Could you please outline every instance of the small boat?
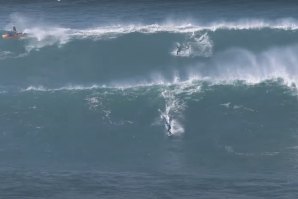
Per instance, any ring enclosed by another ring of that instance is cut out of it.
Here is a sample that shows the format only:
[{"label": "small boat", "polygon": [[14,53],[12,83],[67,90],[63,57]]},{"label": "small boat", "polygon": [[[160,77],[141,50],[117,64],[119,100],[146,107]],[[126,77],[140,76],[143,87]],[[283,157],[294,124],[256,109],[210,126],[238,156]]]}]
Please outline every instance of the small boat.
[{"label": "small boat", "polygon": [[5,39],[18,39],[23,37],[26,35],[23,33],[6,33],[2,35],[2,38]]}]

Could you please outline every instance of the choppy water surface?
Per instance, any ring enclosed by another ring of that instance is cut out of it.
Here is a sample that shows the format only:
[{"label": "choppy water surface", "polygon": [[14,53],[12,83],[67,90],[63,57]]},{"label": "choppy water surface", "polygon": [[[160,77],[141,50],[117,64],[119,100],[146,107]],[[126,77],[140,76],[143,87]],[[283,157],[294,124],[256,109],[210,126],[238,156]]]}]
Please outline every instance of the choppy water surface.
[{"label": "choppy water surface", "polygon": [[297,84],[298,70],[298,27],[297,4],[290,2],[202,1],[133,1],[129,2],[80,0],[74,1],[9,1],[0,6],[0,33],[6,33],[14,25],[27,36],[20,39],[0,39],[0,198],[192,198],[297,198],[297,157],[298,142],[297,138],[298,116]]}]

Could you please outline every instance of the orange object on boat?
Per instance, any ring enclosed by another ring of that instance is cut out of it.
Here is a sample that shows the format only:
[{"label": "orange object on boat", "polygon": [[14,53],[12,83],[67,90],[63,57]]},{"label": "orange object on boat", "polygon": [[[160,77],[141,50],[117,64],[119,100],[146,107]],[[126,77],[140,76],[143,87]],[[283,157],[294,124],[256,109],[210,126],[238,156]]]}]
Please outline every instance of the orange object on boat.
[{"label": "orange object on boat", "polygon": [[2,35],[2,38],[5,39],[18,39],[26,35],[23,33],[17,33],[9,34],[11,33],[6,33]]}]

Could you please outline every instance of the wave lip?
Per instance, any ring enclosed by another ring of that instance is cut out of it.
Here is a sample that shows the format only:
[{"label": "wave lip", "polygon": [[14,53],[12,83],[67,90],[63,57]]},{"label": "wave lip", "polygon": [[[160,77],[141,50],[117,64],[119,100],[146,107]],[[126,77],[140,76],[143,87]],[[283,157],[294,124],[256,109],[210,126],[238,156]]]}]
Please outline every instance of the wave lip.
[{"label": "wave lip", "polygon": [[107,34],[116,33],[120,33],[125,34],[134,32],[147,33],[169,32],[178,33],[190,33],[198,31],[208,30],[210,31],[214,31],[222,29],[233,30],[244,30],[263,29],[267,28],[271,29],[292,30],[298,30],[298,21],[293,19],[281,19],[274,21],[268,21],[256,19],[250,19],[252,20],[246,19],[248,20],[241,20],[233,22],[225,21],[221,21],[213,22],[205,24],[191,24],[193,23],[177,24],[173,23],[142,25],[138,24],[120,25],[109,26],[99,27],[91,29],[81,30],[74,30],[72,34],[78,36],[93,36]]},{"label": "wave lip", "polygon": [[29,24],[26,25],[30,28],[25,28],[21,31],[27,33],[35,38],[39,41],[43,40],[47,37],[51,36],[60,38],[67,39],[66,35],[73,37],[80,37],[82,38],[106,36],[108,35],[115,36],[119,34],[125,34],[137,32],[142,33],[156,33],[160,32],[181,33],[190,33],[200,31],[215,31],[223,29],[230,30],[246,30],[263,29],[267,28],[269,29],[292,30],[298,30],[298,21],[294,19],[289,18],[285,18],[271,21],[260,19],[243,19],[235,21],[218,21],[201,24],[197,23],[175,23],[175,22],[156,24],[119,24],[107,26],[101,26],[92,28],[82,29],[75,29],[59,27],[53,27],[31,26],[31,29]]},{"label": "wave lip", "polygon": [[[133,33],[152,34],[160,33],[187,34],[192,34],[200,32],[214,32],[220,30],[248,30],[275,29],[289,31],[294,31],[298,29],[298,20],[287,18],[275,20],[253,19],[242,19],[235,21],[217,21],[206,23],[190,23],[170,22],[150,24],[120,24],[94,27],[83,29],[75,29],[66,27],[62,27],[54,25],[40,24],[36,25],[31,20],[22,20],[22,17],[18,17],[21,19],[16,19],[14,20],[6,26],[5,31],[7,31],[11,28],[12,24],[18,24],[18,30],[27,34],[27,38],[24,39],[26,51],[37,50],[46,46],[50,46],[54,45],[61,46],[74,40],[88,39],[95,40],[101,40],[117,38],[122,35]],[[2,52],[0,55],[0,59],[11,56]],[[189,54],[187,51],[183,54]],[[200,50],[202,49],[196,49],[196,51]]]}]

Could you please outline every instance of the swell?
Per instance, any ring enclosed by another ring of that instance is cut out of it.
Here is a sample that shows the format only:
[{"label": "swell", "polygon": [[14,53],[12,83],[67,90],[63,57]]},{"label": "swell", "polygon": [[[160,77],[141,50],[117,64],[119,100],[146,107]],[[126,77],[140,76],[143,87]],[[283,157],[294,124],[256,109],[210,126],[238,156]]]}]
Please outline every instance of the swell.
[{"label": "swell", "polygon": [[[22,164],[34,164],[49,160],[53,163],[58,162],[89,162],[100,167],[113,168],[123,167],[134,168],[153,168],[157,167],[166,168],[169,163],[171,168],[192,168],[211,167],[219,164],[223,167],[247,166],[251,167],[265,165],[269,168],[290,167],[294,166],[295,154],[297,147],[297,98],[292,91],[281,82],[275,81],[269,81],[254,85],[249,85],[239,82],[232,85],[214,85],[203,82],[194,81],[181,84],[165,85],[158,85],[146,87],[136,87],[123,89],[115,88],[71,89],[41,90],[29,89],[16,93],[7,92],[1,94],[1,145],[0,156],[4,160],[2,164],[14,164],[18,161]],[[173,135],[169,136],[166,125],[168,121],[172,127],[171,131]]]},{"label": "swell", "polygon": [[[104,31],[104,36],[93,33],[87,37],[78,35],[72,36],[63,30],[47,31],[42,32],[50,35],[34,36],[19,40],[0,40],[1,50],[0,57],[1,61],[0,76],[2,85],[25,86],[42,86],[59,87],[69,84],[99,84],[104,85],[129,83],[128,84],[142,83],[173,82],[177,80],[202,79],[208,79],[212,81],[229,81],[242,80],[250,82],[260,82],[268,79],[281,78],[285,79],[289,84],[296,83],[297,72],[295,68],[297,61],[296,55],[297,47],[296,42],[298,41],[296,30],[265,28],[257,29],[253,28],[245,29],[230,29],[202,30],[193,32],[180,30],[177,26],[175,31],[167,30],[149,32],[142,29],[129,31],[117,30],[117,36],[113,33]],[[181,46],[181,50],[177,55],[177,46]]]}]

